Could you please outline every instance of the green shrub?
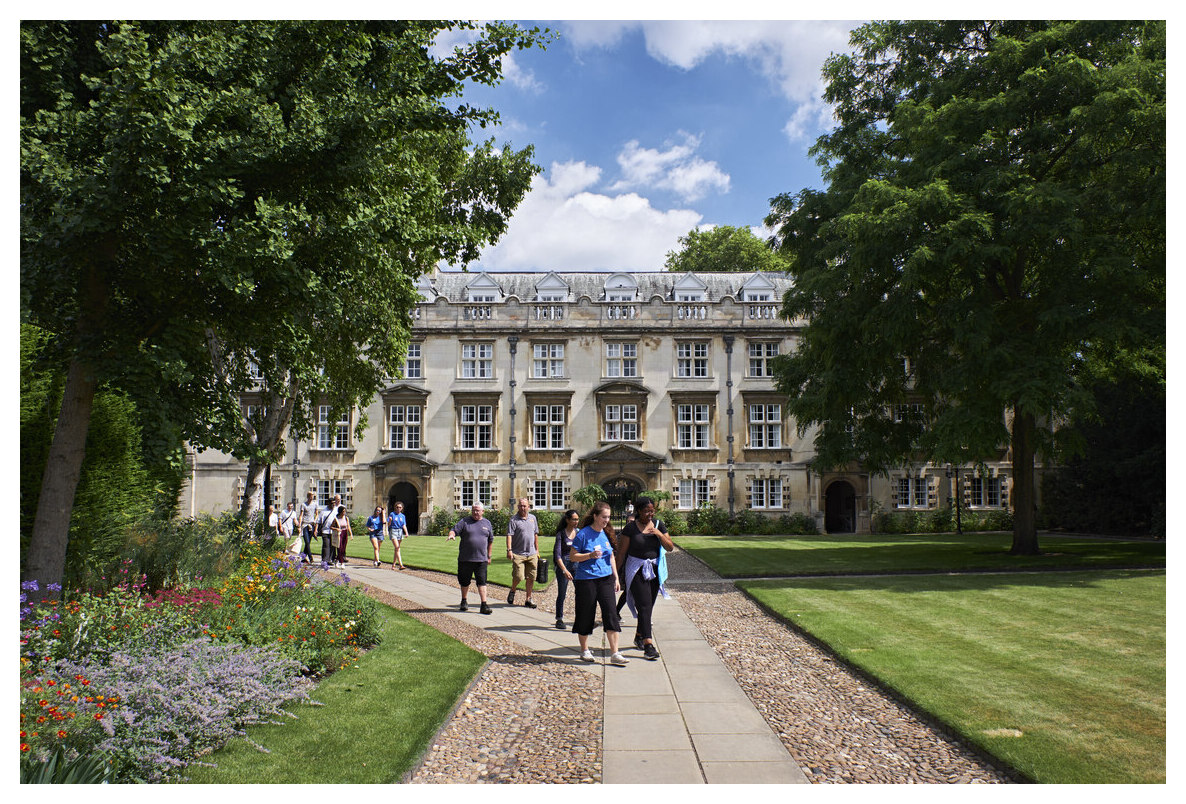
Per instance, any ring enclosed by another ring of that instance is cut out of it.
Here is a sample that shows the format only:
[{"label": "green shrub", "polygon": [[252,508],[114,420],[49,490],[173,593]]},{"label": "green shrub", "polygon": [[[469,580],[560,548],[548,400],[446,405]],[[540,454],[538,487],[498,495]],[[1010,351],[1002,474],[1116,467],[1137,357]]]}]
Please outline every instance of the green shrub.
[{"label": "green shrub", "polygon": [[656,518],[663,522],[670,536],[677,537],[685,535],[688,531],[687,519],[682,511],[670,508],[663,507],[656,510]]},{"label": "green shrub", "polygon": [[744,509],[737,512],[729,529],[730,533],[736,535],[747,534],[760,535],[772,533],[772,522],[769,518],[750,509]]},{"label": "green shrub", "polygon": [[441,537],[446,536],[448,532],[460,517],[453,517],[455,513],[434,505],[430,517],[421,517],[421,527],[425,535]]},{"label": "green shrub", "polygon": [[706,503],[688,514],[688,529],[693,533],[707,535],[719,535],[728,533],[730,523],[727,511],[713,505]]},{"label": "green shrub", "polygon": [[814,518],[801,512],[797,512],[793,514],[780,516],[778,520],[778,532],[790,535],[814,535],[819,532]]},{"label": "green shrub", "polygon": [[557,511],[534,511],[539,527],[539,531],[541,542],[541,552],[547,552],[541,541],[546,537],[551,537],[555,532],[563,516],[563,512]]},{"label": "green shrub", "polygon": [[951,508],[944,507],[935,509],[927,512],[923,517],[925,524],[925,531],[931,533],[942,533],[953,532],[955,529],[954,514]]},{"label": "green shrub", "polygon": [[142,576],[148,592],[169,588],[185,588],[204,585],[233,571],[245,546],[250,543],[243,521],[236,515],[225,513],[216,518],[204,513],[197,517],[178,520],[147,518],[127,529],[120,561],[95,567],[87,576],[91,588],[105,588],[118,581],[118,571],[129,561],[126,568],[132,576]]}]

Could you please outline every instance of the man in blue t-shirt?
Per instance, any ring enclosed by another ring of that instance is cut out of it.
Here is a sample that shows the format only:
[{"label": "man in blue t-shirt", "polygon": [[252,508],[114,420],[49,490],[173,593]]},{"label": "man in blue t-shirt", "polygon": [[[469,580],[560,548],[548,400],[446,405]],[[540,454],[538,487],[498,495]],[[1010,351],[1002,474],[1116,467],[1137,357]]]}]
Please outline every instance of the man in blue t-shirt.
[{"label": "man in blue t-shirt", "polygon": [[475,579],[481,603],[480,613],[486,615],[493,614],[487,602],[487,567],[491,560],[491,549],[493,541],[493,531],[491,523],[484,516],[484,506],[479,502],[475,502],[471,509],[471,516],[461,519],[448,533],[447,540],[459,539],[458,571],[457,575],[461,593],[460,611],[466,611],[468,607],[467,597],[470,581]]}]

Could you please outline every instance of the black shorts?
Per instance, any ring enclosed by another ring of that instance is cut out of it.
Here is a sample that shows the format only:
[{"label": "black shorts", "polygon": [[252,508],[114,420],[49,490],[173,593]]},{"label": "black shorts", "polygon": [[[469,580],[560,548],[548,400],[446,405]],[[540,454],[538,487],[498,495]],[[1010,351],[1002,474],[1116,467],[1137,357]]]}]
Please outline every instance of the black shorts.
[{"label": "black shorts", "polygon": [[476,586],[487,586],[487,571],[488,563],[481,561],[464,561],[458,560],[458,566],[457,577],[460,586],[464,587],[469,585],[471,580],[476,580]]}]

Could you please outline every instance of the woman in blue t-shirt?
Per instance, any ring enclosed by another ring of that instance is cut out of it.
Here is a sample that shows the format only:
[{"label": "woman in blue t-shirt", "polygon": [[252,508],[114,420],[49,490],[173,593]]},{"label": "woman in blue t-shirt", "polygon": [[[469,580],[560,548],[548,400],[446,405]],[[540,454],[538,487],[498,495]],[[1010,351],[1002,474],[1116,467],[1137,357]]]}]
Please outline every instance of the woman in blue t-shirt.
[{"label": "woman in blue t-shirt", "polygon": [[401,544],[407,533],[406,517],[403,513],[403,503],[397,501],[388,517],[388,529],[394,548],[394,554],[392,568],[401,570],[405,569],[402,561]]},{"label": "woman in blue t-shirt", "polygon": [[621,627],[615,603],[620,587],[614,555],[613,531],[609,525],[610,509],[607,503],[600,501],[593,506],[573,540],[568,556],[574,565],[575,615],[573,630],[578,636],[582,660],[593,663],[596,659],[588,646],[588,637],[592,633],[596,608],[600,607],[603,626],[611,652],[610,663],[623,666],[629,661],[618,651],[618,639]]},{"label": "woman in blue t-shirt", "polygon": [[374,554],[373,563],[374,567],[379,567],[381,562],[379,556],[380,547],[383,540],[383,510],[381,506],[377,506],[374,510],[373,515],[366,520],[366,526],[369,537],[373,547]]}]

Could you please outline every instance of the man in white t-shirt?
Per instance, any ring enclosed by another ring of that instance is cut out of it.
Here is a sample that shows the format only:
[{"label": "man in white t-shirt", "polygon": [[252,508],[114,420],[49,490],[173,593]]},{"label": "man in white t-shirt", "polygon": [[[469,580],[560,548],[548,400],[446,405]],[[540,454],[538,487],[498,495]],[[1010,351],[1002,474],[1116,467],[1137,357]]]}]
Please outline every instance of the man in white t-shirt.
[{"label": "man in white t-shirt", "polygon": [[[285,511],[280,514],[280,529],[286,546],[292,540],[298,515],[293,502],[288,502]],[[298,543],[293,542],[292,546],[294,553]]]},{"label": "man in white t-shirt", "polygon": [[301,505],[298,517],[297,525],[301,529],[302,543],[301,557],[303,563],[312,563],[311,540],[317,533],[319,507],[316,500],[316,494],[312,491],[308,491],[306,502]]}]

